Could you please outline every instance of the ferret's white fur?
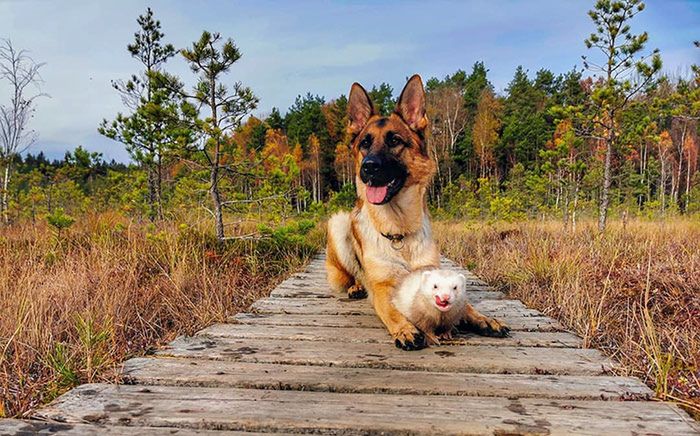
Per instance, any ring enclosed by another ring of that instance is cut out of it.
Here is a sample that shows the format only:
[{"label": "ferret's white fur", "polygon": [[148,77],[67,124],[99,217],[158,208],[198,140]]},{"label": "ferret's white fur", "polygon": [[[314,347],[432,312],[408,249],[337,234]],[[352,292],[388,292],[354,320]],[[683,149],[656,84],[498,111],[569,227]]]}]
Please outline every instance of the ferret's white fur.
[{"label": "ferret's white fur", "polygon": [[[434,269],[415,271],[405,276],[394,294],[393,301],[394,305],[408,320],[425,333],[430,342],[438,344],[439,338],[447,339],[451,338],[451,331],[464,317],[467,303],[466,284],[466,276],[450,270]],[[435,294],[449,292],[450,294],[451,307],[446,311],[442,311],[435,305]]]}]

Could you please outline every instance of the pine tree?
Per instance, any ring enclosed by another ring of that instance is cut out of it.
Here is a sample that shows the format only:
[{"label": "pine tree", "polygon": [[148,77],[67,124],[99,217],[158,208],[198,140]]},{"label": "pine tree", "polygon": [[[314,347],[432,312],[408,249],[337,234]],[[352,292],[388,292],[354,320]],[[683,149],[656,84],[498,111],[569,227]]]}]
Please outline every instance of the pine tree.
[{"label": "pine tree", "polygon": [[460,170],[469,172],[475,167],[470,164],[474,161],[474,146],[472,138],[472,131],[475,120],[478,104],[483,91],[487,88],[493,91],[493,86],[488,80],[487,75],[488,71],[483,62],[479,61],[474,63],[471,73],[467,76],[465,72],[459,71],[452,76],[463,87],[464,105],[466,112],[466,123],[463,135],[460,141],[457,145],[454,160]]},{"label": "pine tree", "polygon": [[279,108],[273,107],[269,116],[265,120],[268,126],[272,129],[277,129],[281,130],[286,131],[286,126],[283,118],[280,113]]},{"label": "pine tree", "polygon": [[504,128],[498,149],[497,156],[500,177],[503,178],[511,165],[518,162],[523,164],[528,171],[537,167],[540,151],[551,136],[553,128],[545,118],[545,96],[528,77],[527,73],[520,65],[516,70],[513,80],[509,84],[507,90],[508,95],[504,103]]},{"label": "pine tree", "polygon": [[339,97],[326,104],[322,107],[323,113],[326,120],[327,128],[330,139],[333,143],[343,143],[348,144],[350,139],[347,130],[348,120],[347,109],[348,101],[346,95],[342,95]]},{"label": "pine tree", "polygon": [[[306,158],[312,149],[310,140],[312,133],[318,142],[319,149],[320,175],[320,185],[314,200],[322,200],[329,191],[337,191],[339,187],[336,174],[334,170],[335,144],[332,140],[328,128],[328,121],[324,113],[325,98],[308,93],[304,96],[299,95],[287,113],[285,119],[288,137],[292,143],[301,143]],[[308,185],[313,190],[310,179],[307,179]]]},{"label": "pine tree", "polygon": [[133,75],[128,81],[118,80],[112,82],[113,87],[119,92],[126,107],[132,110],[132,114],[124,115],[119,113],[114,121],[103,120],[98,130],[101,134],[125,144],[127,151],[132,159],[146,169],[147,173],[149,216],[152,220],[163,217],[162,196],[163,167],[167,152],[188,135],[179,122],[180,118],[179,83],[175,78],[161,71],[164,64],[177,53],[172,44],[163,42],[164,34],[161,30],[161,23],[154,18],[153,11],[148,7],[146,14],[138,17],[139,30],[134,34],[134,42],[126,46],[131,56],[139,61],[143,70]]},{"label": "pine tree", "polygon": [[239,82],[235,82],[231,91],[223,82],[224,75],[229,73],[232,66],[241,58],[242,54],[231,39],[223,41],[219,33],[212,33],[204,31],[198,41],[195,41],[189,49],[184,49],[180,52],[188,62],[192,71],[199,76],[193,94],[188,96],[201,110],[196,123],[205,140],[200,150],[204,157],[209,171],[209,191],[213,208],[211,212],[215,221],[215,230],[218,240],[225,239],[223,216],[223,204],[220,188],[221,172],[235,170],[222,162],[223,147],[227,136],[240,124],[243,118],[256,108],[259,101],[250,88],[244,86]]},{"label": "pine tree", "polygon": [[378,88],[375,84],[368,93],[378,113],[383,116],[388,116],[393,110],[396,103],[393,97],[393,89],[388,83],[381,83]]},{"label": "pine tree", "polygon": [[610,188],[612,180],[612,157],[619,134],[619,117],[634,96],[652,83],[655,75],[661,69],[662,63],[657,49],[650,54],[640,55],[648,40],[648,33],[644,32],[638,35],[632,34],[629,23],[638,14],[644,10],[645,6],[641,0],[598,0],[589,15],[597,29],[584,42],[588,49],[596,48],[602,53],[602,62],[597,63],[583,55],[584,67],[601,74],[601,81],[592,94],[591,103],[590,121],[602,130],[602,136],[605,146],[604,170],[599,207],[599,217],[598,226],[600,231],[605,231],[610,199]]}]

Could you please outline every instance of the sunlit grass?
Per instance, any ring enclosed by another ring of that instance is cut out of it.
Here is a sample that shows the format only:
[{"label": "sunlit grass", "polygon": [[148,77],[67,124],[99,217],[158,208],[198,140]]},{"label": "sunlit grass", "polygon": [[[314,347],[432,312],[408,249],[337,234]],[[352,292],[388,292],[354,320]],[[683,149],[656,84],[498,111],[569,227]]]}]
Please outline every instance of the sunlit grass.
[{"label": "sunlit grass", "polygon": [[155,225],[135,223],[113,213],[79,218],[74,225],[58,230],[43,223],[18,225],[0,229],[0,388],[0,416],[20,416],[79,383],[114,380],[121,361],[184,333],[191,333],[211,323],[223,321],[270,291],[283,276],[300,267],[322,244],[322,230],[304,225],[305,236],[296,235],[299,225],[282,226],[284,235],[277,237],[271,234],[259,240],[217,242],[207,227],[182,223]]},{"label": "sunlit grass", "polygon": [[444,254],[471,268],[487,281],[505,290],[509,295],[556,318],[583,337],[585,346],[599,348],[622,363],[623,372],[641,377],[654,389],[659,398],[676,400],[695,413],[700,413],[700,222],[693,220],[674,219],[666,222],[633,221],[628,223],[613,222],[606,233],[601,235],[593,222],[579,224],[577,231],[565,230],[560,222],[490,223],[437,222],[434,232]]}]

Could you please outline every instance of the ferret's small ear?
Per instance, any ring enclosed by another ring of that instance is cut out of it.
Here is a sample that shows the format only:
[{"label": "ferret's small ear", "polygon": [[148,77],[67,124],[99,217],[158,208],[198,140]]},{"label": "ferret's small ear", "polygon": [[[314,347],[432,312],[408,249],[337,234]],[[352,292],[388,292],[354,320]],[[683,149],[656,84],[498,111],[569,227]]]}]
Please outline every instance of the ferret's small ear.
[{"label": "ferret's small ear", "polygon": [[421,275],[421,283],[424,284],[426,283],[430,276],[430,271],[423,271]]},{"label": "ferret's small ear", "polygon": [[465,275],[461,274],[459,274],[460,283],[462,288],[462,289],[466,289],[466,279]]}]

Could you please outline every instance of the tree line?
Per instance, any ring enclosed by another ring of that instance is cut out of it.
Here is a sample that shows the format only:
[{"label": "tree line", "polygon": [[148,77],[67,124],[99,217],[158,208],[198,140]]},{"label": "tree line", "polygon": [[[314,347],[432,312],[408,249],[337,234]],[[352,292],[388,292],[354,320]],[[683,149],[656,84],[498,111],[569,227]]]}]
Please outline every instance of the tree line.
[{"label": "tree line", "polygon": [[[573,226],[580,215],[597,216],[600,229],[604,230],[609,213],[655,217],[700,211],[700,174],[698,170],[698,120],[700,116],[700,70],[696,67],[685,76],[662,75],[659,50],[648,50],[649,34],[632,32],[634,17],[645,9],[641,0],[597,1],[589,14],[595,31],[585,39],[581,67],[558,75],[545,68],[531,72],[519,66],[503,92],[496,92],[484,62],[475,62],[470,69],[426,81],[427,114],[431,122],[427,140],[430,155],[438,167],[429,197],[434,213],[443,217],[516,219],[528,217],[556,217]],[[211,216],[218,238],[226,238],[229,216],[251,215],[281,217],[320,213],[353,204],[355,176],[347,132],[347,96],[341,95],[329,99],[309,93],[300,96],[284,113],[276,107],[264,116],[250,116],[260,102],[251,89],[229,77],[242,53],[232,40],[206,31],[187,48],[177,49],[168,42],[151,8],[137,20],[139,28],[126,50],[141,66],[131,77],[112,82],[124,104],[125,111],[99,125],[99,132],[124,144],[133,164],[104,163],[99,155],[79,147],[60,161],[48,162],[43,156],[4,151],[1,162],[5,170],[14,169],[17,177],[4,176],[2,211],[7,220],[38,216],[60,206],[71,213],[98,208],[115,208],[153,221],[167,218],[178,211],[200,208]],[[368,92],[380,114],[392,112],[396,97],[391,86],[381,82]],[[196,83],[191,89],[166,69],[169,63],[177,59],[189,65]]]}]

